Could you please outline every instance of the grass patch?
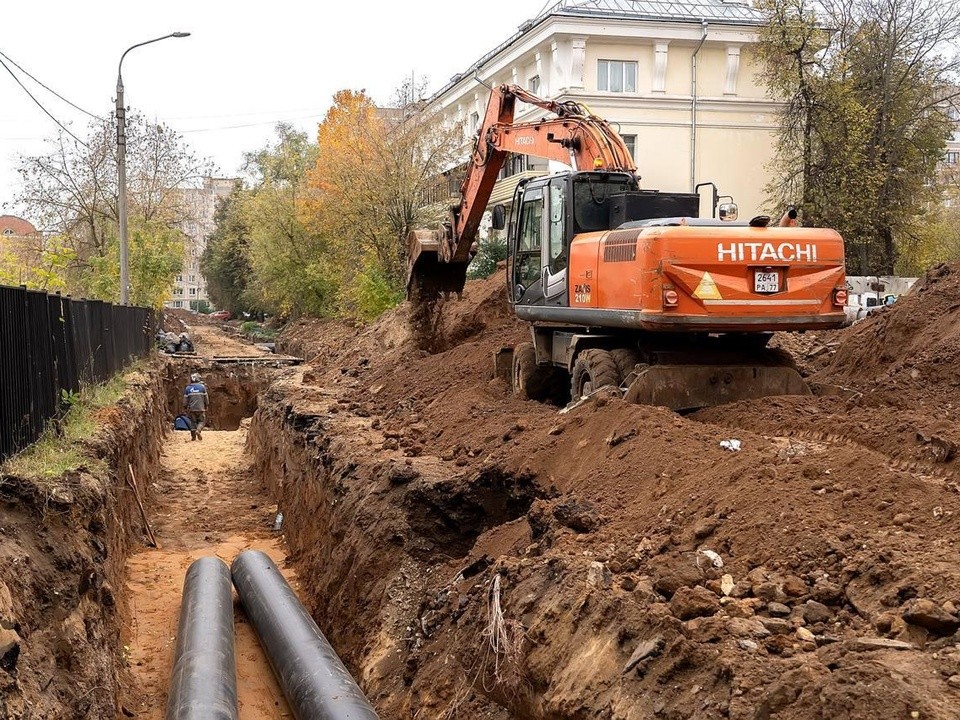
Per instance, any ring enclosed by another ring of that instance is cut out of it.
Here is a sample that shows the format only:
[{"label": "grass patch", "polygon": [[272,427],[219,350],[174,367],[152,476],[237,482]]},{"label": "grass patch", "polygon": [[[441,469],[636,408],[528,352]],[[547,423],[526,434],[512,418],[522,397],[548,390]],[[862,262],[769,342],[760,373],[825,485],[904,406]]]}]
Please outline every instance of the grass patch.
[{"label": "grass patch", "polygon": [[268,342],[273,341],[278,333],[275,329],[266,327],[261,324],[254,321],[245,321],[240,325],[239,332],[255,342]]},{"label": "grass patch", "polygon": [[70,407],[62,418],[50,422],[39,440],[19,453],[7,459],[0,467],[0,475],[9,475],[25,478],[50,479],[55,478],[84,466],[91,467],[102,465],[103,461],[89,456],[83,442],[92,438],[98,430],[97,411],[117,404],[123,396],[127,386],[125,379],[128,372],[119,373],[104,383],[82,389],[80,393],[64,398]]}]

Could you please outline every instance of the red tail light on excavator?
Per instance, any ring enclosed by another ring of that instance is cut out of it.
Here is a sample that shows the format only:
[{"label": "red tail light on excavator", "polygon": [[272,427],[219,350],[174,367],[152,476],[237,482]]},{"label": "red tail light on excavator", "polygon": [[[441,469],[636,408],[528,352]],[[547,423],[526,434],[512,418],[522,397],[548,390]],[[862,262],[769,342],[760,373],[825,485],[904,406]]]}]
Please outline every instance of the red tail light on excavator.
[{"label": "red tail light on excavator", "polygon": [[846,289],[841,288],[835,290],[833,299],[834,305],[841,306],[845,306],[848,298],[848,294]]},{"label": "red tail light on excavator", "polygon": [[665,307],[676,307],[679,302],[679,296],[676,290],[672,289],[667,289],[663,291],[663,303]]}]

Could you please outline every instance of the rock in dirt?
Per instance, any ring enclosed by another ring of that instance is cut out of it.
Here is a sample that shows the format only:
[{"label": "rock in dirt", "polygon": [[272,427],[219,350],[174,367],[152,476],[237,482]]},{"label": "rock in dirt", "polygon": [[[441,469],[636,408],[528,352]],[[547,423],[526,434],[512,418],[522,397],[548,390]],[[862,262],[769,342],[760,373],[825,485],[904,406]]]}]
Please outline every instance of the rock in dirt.
[{"label": "rock in dirt", "polygon": [[832,611],[825,605],[814,600],[809,600],[802,606],[802,616],[805,622],[811,625],[828,622],[832,619]]},{"label": "rock in dirt", "polygon": [[601,525],[601,516],[595,505],[589,502],[577,502],[573,500],[566,500],[557,506],[553,511],[553,515],[560,524],[581,533],[587,533],[595,530]]},{"label": "rock in dirt", "polygon": [[763,625],[760,621],[755,618],[743,618],[733,617],[727,619],[727,628],[731,635],[742,637],[764,638],[772,634]]},{"label": "rock in dirt", "polygon": [[663,648],[665,643],[664,639],[658,636],[652,639],[642,641],[637,647],[623,668],[623,673],[627,673],[638,665],[640,662],[648,657],[659,655]]},{"label": "rock in dirt", "polygon": [[873,638],[861,637],[854,640],[851,644],[851,648],[855,651],[865,651],[886,649],[891,650],[910,650],[915,649],[914,645],[908,642],[884,638]]},{"label": "rock in dirt", "polygon": [[813,599],[825,605],[838,605],[842,604],[844,597],[844,592],[842,587],[834,583],[827,581],[818,581],[814,586],[812,592]]},{"label": "rock in dirt", "polygon": [[955,689],[960,689],[960,675],[951,675],[947,680],[947,684],[951,687]]},{"label": "rock in dirt", "polygon": [[696,585],[701,579],[701,573],[697,568],[691,565],[680,565],[661,576],[654,582],[654,590],[670,599],[681,587],[690,587]]},{"label": "rock in dirt", "polygon": [[720,608],[718,596],[701,586],[696,586],[692,588],[682,587],[677,590],[670,603],[671,612],[681,620],[689,620],[694,618],[714,615]]},{"label": "rock in dirt", "polygon": [[901,609],[901,614],[904,620],[908,623],[919,626],[935,634],[942,635],[949,635],[960,629],[960,619],[948,612],[931,600],[922,598],[916,598],[906,602]]},{"label": "rock in dirt", "polygon": [[777,635],[786,635],[793,632],[793,627],[790,622],[781,618],[769,618],[763,617],[758,619],[764,627],[772,634]]},{"label": "rock in dirt", "polygon": [[724,574],[721,579],[720,584],[721,591],[723,595],[728,596],[731,594],[735,587],[735,583],[731,574]]},{"label": "rock in dirt", "polygon": [[789,606],[778,602],[770,602],[767,606],[767,612],[770,616],[784,618],[789,617],[792,611]]},{"label": "rock in dirt", "polygon": [[15,670],[20,651],[20,637],[13,629],[0,629],[0,668],[8,672]]},{"label": "rock in dirt", "polygon": [[610,572],[604,564],[598,561],[592,561],[589,567],[587,575],[587,582],[588,586],[605,588],[610,586],[612,581],[612,577]]}]

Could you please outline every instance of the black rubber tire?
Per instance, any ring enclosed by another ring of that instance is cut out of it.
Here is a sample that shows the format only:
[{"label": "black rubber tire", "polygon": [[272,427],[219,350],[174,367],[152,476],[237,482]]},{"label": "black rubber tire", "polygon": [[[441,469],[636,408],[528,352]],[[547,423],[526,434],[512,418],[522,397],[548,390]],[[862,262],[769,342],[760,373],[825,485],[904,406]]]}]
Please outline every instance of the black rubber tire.
[{"label": "black rubber tire", "polygon": [[514,394],[521,398],[541,402],[552,400],[556,394],[556,380],[557,374],[551,365],[537,365],[535,349],[532,343],[521,343],[514,348],[513,359],[512,385]]},{"label": "black rubber tire", "polygon": [[609,351],[600,349],[588,349],[580,353],[576,359],[571,379],[571,400],[575,401],[587,394],[607,385],[619,387],[620,383],[620,374],[613,356]]},{"label": "black rubber tire", "polygon": [[610,351],[612,357],[619,373],[619,380],[621,384],[625,381],[636,365],[640,363],[640,352],[632,348],[617,348]]}]

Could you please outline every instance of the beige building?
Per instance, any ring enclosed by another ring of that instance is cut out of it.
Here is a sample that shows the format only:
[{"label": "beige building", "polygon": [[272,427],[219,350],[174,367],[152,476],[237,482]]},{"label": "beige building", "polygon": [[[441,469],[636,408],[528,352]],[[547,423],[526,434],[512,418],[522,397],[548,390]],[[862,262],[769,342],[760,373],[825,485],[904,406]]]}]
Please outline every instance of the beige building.
[{"label": "beige building", "polygon": [[[714,181],[723,195],[733,195],[744,218],[762,211],[779,105],[771,100],[758,75],[759,66],[754,50],[758,29],[764,22],[762,14],[748,3],[719,0],[562,0],[522,26],[519,31],[441,89],[431,100],[451,126],[462,122],[466,152],[483,116],[489,95],[486,85],[514,83],[548,99],[575,99],[588,105],[593,112],[613,123],[633,151],[643,187],[688,192],[701,182]],[[561,170],[561,165],[519,156],[508,162],[491,203],[508,201],[519,177]],[[545,113],[537,107],[519,105],[516,120],[535,120]],[[712,213],[708,190],[701,205],[701,216]]]},{"label": "beige building", "polygon": [[202,187],[181,189],[186,215],[191,219],[181,224],[180,228],[186,237],[183,267],[181,274],[177,276],[172,296],[165,304],[167,307],[197,309],[201,302],[209,302],[207,294],[205,281],[200,271],[200,259],[206,247],[206,239],[215,229],[214,215],[216,210],[217,201],[229,195],[238,180],[234,178],[223,178],[205,177]]}]

